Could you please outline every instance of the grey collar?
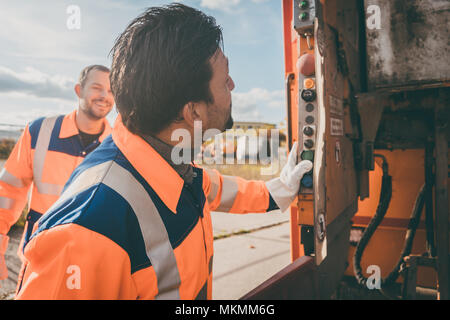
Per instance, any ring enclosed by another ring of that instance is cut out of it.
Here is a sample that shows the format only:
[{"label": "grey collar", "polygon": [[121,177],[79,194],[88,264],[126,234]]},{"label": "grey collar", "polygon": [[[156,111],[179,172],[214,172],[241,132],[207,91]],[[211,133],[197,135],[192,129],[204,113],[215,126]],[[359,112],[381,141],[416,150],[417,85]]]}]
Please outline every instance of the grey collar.
[{"label": "grey collar", "polygon": [[191,184],[193,181],[194,176],[195,178],[195,173],[191,164],[186,164],[184,163],[180,164],[176,164],[172,161],[171,157],[173,146],[169,145],[157,138],[153,136],[147,135],[143,135],[142,138],[154,148],[161,156],[180,176],[186,183]]}]

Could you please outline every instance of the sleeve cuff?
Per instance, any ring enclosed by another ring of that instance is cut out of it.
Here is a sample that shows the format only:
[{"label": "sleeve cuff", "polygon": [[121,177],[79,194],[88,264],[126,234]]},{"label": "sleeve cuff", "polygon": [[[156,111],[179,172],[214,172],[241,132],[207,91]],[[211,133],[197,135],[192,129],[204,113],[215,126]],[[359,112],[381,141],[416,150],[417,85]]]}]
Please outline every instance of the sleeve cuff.
[{"label": "sleeve cuff", "polygon": [[267,212],[275,210],[280,209],[276,202],[275,201],[270,193],[269,194],[270,198],[269,199],[269,208],[268,206]]},{"label": "sleeve cuff", "polygon": [[292,202],[296,197],[297,193],[290,190],[280,181],[280,178],[276,178],[266,182],[266,186],[271,196],[276,204],[279,208],[283,212],[289,208]]}]

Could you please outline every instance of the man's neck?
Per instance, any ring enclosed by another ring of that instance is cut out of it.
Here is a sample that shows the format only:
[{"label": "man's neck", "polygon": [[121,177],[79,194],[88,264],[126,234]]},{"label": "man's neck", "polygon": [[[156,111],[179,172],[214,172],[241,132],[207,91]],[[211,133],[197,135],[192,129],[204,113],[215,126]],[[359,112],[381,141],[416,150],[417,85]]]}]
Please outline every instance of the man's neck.
[{"label": "man's neck", "polygon": [[177,129],[171,129],[167,128],[158,133],[153,135],[153,136],[167,145],[174,147],[175,146],[180,142],[176,141],[173,141],[172,138],[172,132]]},{"label": "man's neck", "polygon": [[156,136],[146,135],[142,135],[142,138],[153,147],[153,148],[182,178],[186,183],[191,184],[195,175],[193,171],[192,166],[188,163],[175,164],[172,158],[172,150],[175,147],[163,141],[155,135]]},{"label": "man's neck", "polygon": [[80,110],[77,110],[76,117],[76,122],[78,130],[89,134],[98,134],[104,131],[104,121],[103,119],[95,120],[91,119]]}]

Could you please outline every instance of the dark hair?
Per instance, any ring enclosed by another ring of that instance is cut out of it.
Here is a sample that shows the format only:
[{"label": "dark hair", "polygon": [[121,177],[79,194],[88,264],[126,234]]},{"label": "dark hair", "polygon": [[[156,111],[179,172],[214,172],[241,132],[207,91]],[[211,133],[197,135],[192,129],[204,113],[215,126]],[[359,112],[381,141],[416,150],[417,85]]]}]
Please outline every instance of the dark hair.
[{"label": "dark hair", "polygon": [[132,132],[136,134],[156,134],[165,128],[178,117],[184,105],[189,102],[213,102],[209,87],[209,83],[212,77],[212,70],[209,60],[223,44],[221,27],[217,25],[214,18],[206,15],[200,11],[182,4],[172,4],[167,6],[149,8],[130,23],[126,29],[117,39],[110,53],[112,57],[112,64],[110,78],[112,91],[115,97],[116,105],[125,126]]},{"label": "dark hair", "polygon": [[110,73],[110,69],[102,65],[92,65],[85,67],[81,72],[79,76],[78,82],[81,86],[83,88],[87,80],[89,72],[93,70],[95,70]]}]

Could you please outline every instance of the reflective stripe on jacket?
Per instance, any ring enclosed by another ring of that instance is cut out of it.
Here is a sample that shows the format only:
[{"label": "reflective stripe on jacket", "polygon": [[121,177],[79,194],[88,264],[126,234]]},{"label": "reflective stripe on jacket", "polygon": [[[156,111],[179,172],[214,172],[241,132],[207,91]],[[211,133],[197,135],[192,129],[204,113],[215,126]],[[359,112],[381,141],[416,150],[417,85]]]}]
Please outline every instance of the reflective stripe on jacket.
[{"label": "reflective stripe on jacket", "polygon": [[[0,173],[0,234],[6,234],[12,225],[17,222],[26,204],[28,192],[32,184],[25,237],[30,236],[33,225],[39,218],[57,199],[74,169],[78,166],[88,153],[97,147],[101,142],[96,141],[86,148],[82,146],[75,120],[76,110],[69,114],[47,118],[40,118],[27,125]],[[105,129],[99,139],[101,141],[111,133],[111,128],[105,118]]]},{"label": "reflective stripe on jacket", "polygon": [[265,212],[269,209],[270,197],[264,182],[222,176],[216,171],[208,171],[194,167],[195,176],[192,184],[187,184],[154,149],[141,138],[129,132],[118,119],[116,123],[112,136],[107,138],[73,173],[60,198],[39,221],[39,226],[24,249],[26,264],[17,298],[26,299],[212,299],[213,234],[210,211],[221,209],[234,213]]}]

